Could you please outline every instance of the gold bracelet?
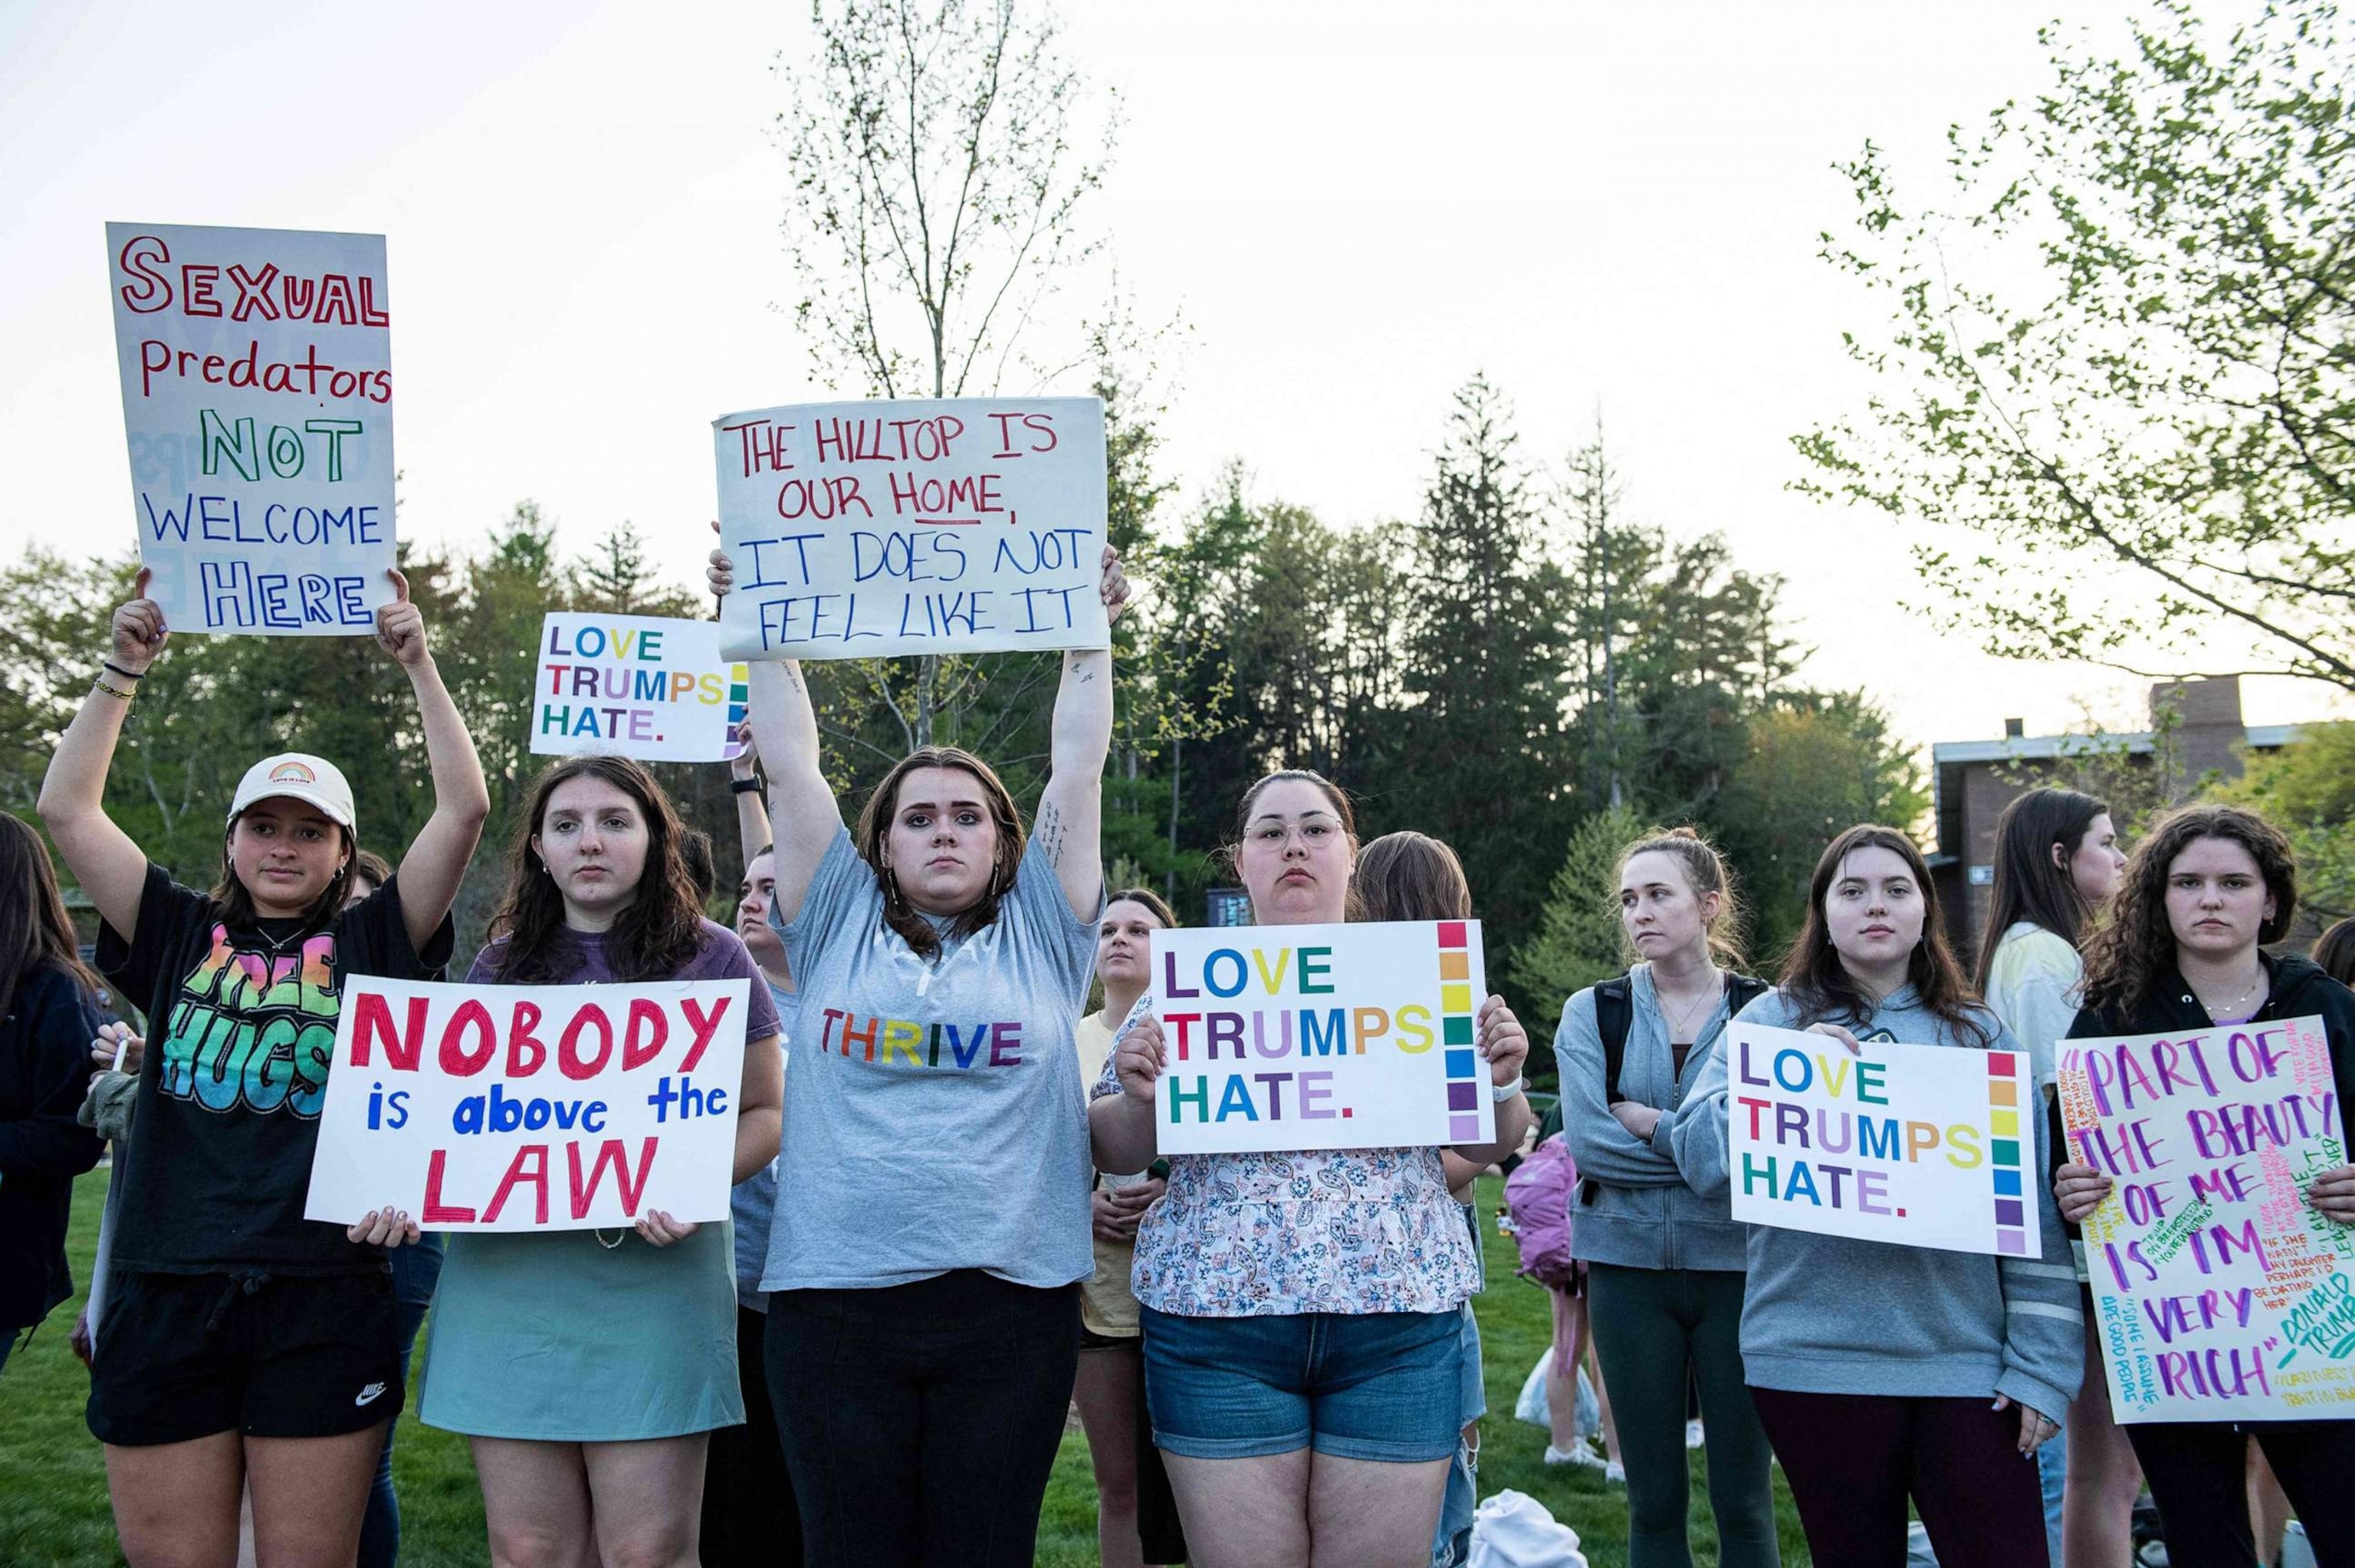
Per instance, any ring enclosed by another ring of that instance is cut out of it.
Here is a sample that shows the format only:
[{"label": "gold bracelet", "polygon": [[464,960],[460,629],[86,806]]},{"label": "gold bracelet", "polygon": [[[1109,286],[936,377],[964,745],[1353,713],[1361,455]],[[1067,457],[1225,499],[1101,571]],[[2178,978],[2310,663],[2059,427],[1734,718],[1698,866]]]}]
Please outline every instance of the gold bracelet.
[{"label": "gold bracelet", "polygon": [[133,701],[133,694],[121,690],[110,684],[101,677],[94,682],[96,689],[108,694],[126,703]]}]

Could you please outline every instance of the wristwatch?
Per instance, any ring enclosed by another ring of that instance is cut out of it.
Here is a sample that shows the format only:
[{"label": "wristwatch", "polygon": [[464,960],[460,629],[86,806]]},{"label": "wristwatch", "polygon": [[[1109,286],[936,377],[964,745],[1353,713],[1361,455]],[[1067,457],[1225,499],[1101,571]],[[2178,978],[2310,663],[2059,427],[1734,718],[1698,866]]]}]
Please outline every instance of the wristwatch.
[{"label": "wristwatch", "polygon": [[1525,1075],[1518,1075],[1510,1084],[1492,1086],[1492,1097],[1495,1102],[1501,1104],[1522,1093],[1526,1085]]}]

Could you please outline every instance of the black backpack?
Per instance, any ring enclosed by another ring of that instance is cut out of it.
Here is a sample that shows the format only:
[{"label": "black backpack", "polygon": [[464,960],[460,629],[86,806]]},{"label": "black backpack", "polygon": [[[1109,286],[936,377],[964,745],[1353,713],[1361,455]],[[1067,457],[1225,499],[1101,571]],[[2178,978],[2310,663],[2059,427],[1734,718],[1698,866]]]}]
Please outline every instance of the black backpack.
[{"label": "black backpack", "polygon": [[[1604,1052],[1606,1104],[1615,1104],[1620,1100],[1619,1085],[1627,1037],[1633,1023],[1632,978],[1624,973],[1595,986],[1596,1020]],[[1729,1019],[1737,1018],[1747,1005],[1774,988],[1769,983],[1746,975],[1729,973],[1726,980]],[[1592,1205],[1599,1183],[1589,1178],[1581,1183],[1581,1202]]]}]

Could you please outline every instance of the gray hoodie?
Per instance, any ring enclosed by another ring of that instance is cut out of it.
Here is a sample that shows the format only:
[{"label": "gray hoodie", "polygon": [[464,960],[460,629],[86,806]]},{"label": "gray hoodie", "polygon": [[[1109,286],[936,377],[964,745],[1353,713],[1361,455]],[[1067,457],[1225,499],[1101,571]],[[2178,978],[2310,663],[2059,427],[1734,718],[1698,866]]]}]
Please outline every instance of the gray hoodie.
[{"label": "gray hoodie", "polygon": [[[1630,969],[1632,1015],[1619,1076],[1622,1098],[1663,1110],[1650,1140],[1639,1140],[1611,1114],[1607,1101],[1605,1057],[1592,987],[1567,1001],[1554,1043],[1561,1080],[1564,1140],[1582,1179],[1595,1183],[1572,1198],[1572,1253],[1582,1260],[1638,1268],[1739,1271],[1746,1267],[1744,1227],[1730,1219],[1730,1195],[1721,1180],[1715,1192],[1697,1192],[1679,1166],[1679,1142],[1711,1143],[1716,1136],[1706,1118],[1692,1118],[1693,1093],[1709,1061],[1717,1056],[1728,1016],[1721,1001],[1699,1032],[1679,1076],[1647,962]],[[1712,1163],[1722,1172],[1721,1154]]]},{"label": "gray hoodie", "polygon": [[[2044,1126],[2037,1118],[2037,1155],[2030,1167],[2037,1181],[2042,1257],[2034,1261],[1834,1237],[1760,1225],[1749,1227],[1747,1289],[1742,1324],[1742,1348],[1748,1381],[1755,1386],[1796,1392],[1895,1396],[1987,1398],[1998,1393],[2058,1421],[2079,1386],[2083,1372],[2083,1317],[2067,1235],[2051,1200]],[[1685,1121],[1713,1128],[1713,1140],[1690,1139],[1681,1164],[1697,1187],[1731,1196],[1727,1165],[1727,1076],[1722,1051],[1711,1054],[1703,1079],[1689,1095]],[[1900,1043],[1978,1049],[1977,1041],[1953,1030],[1923,1007],[1909,986],[1888,997],[1855,1033]],[[1799,1028],[1794,1007],[1779,993],[1769,993],[1744,1009],[1740,1021],[1771,1027]],[[1975,1008],[1998,1051],[2020,1049],[1992,1013]]]}]

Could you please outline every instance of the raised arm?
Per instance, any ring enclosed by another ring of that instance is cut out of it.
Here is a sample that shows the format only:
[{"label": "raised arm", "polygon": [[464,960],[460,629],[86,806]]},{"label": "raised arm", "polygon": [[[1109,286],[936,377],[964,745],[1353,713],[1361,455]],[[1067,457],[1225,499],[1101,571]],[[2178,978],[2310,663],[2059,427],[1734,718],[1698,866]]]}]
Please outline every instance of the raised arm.
[{"label": "raised arm", "polygon": [[[821,770],[816,717],[797,660],[751,662],[749,721],[756,748],[768,772],[771,821],[783,824],[774,846],[776,867],[773,908],[778,922],[789,924],[797,917],[815,873],[843,821],[839,806]],[[733,587],[732,563],[722,550],[711,551],[706,578],[715,597],[724,597]]]},{"label": "raised arm", "polygon": [[745,749],[729,764],[732,797],[736,810],[742,868],[749,872],[751,862],[773,843],[771,822],[761,789],[740,787],[756,782],[759,754],[749,720],[738,728],[737,737]]},{"label": "raised arm", "polygon": [[377,641],[405,670],[418,703],[435,793],[435,809],[402,859],[399,870],[402,914],[411,947],[421,953],[449,912],[491,810],[487,787],[473,741],[432,656],[421,611],[410,602],[407,578],[395,569],[396,600],[378,608]]},{"label": "raised arm", "polygon": [[[1076,918],[1090,919],[1096,915],[1103,890],[1101,829],[1103,774],[1111,742],[1114,715],[1111,652],[1107,649],[1066,652],[1052,719],[1050,771],[1034,825],[1034,836],[1054,867]],[[1130,593],[1115,551],[1107,546],[1102,555],[1099,592],[1109,620],[1116,620]]]},{"label": "raised arm", "polygon": [[162,652],[169,634],[161,608],[145,595],[152,573],[144,567],[137,575],[133,599],[115,610],[106,663],[60,740],[44,779],[37,807],[62,859],[103,920],[128,942],[134,937],[147,865],[146,854],[103,810],[105,779],[137,683]]}]

